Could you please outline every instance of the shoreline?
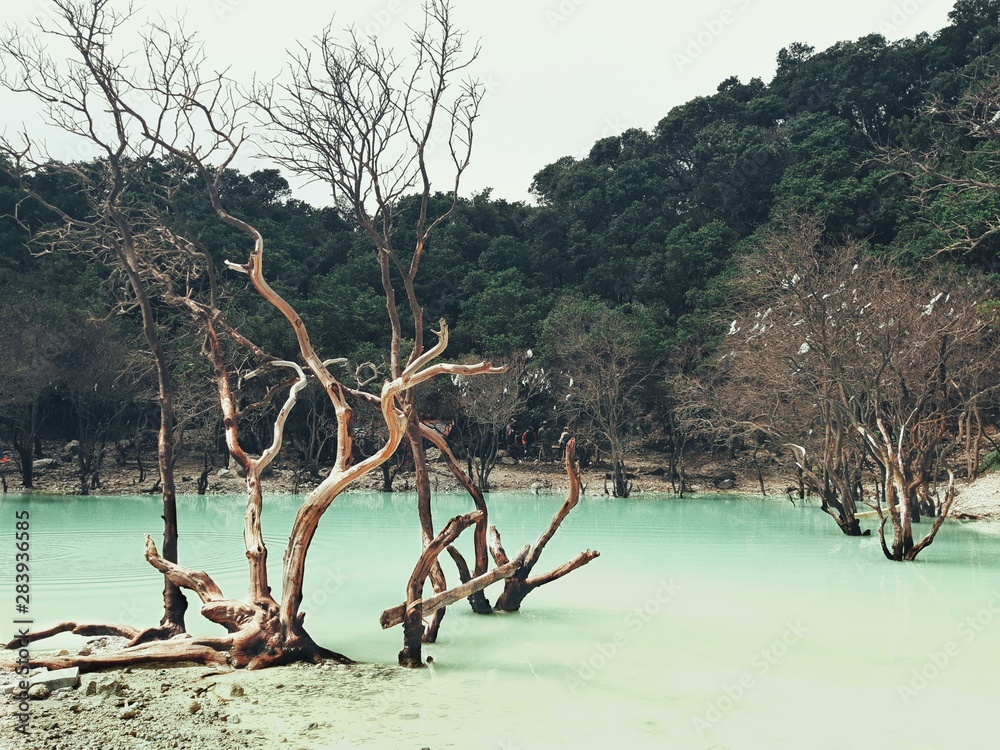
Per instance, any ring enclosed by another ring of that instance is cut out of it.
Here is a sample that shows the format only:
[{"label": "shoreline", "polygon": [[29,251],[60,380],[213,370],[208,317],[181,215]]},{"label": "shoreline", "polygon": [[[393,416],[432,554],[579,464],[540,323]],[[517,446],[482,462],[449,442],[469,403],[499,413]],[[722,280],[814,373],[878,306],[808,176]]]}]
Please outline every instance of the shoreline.
[{"label": "shoreline", "polygon": [[[684,495],[733,495],[784,500],[796,497],[792,492],[796,484],[794,472],[771,457],[759,467],[739,458],[696,457],[687,461],[688,488]],[[505,458],[491,472],[489,493],[515,492],[537,494],[564,494],[569,488],[562,462],[511,461]],[[952,510],[952,517],[967,520],[1000,520],[1000,472],[980,476],[972,482],[957,480],[958,494]],[[29,489],[20,488],[20,475],[11,468],[6,468],[7,494],[39,494],[84,497],[79,491],[79,480],[73,463],[61,460],[58,465],[36,471],[36,487]],[[626,466],[634,477],[632,499],[650,496],[676,495],[676,489],[667,476],[665,457],[655,454],[633,457]],[[156,495],[151,489],[154,482],[148,475],[140,485],[135,467],[114,467],[102,473],[101,487],[88,493],[93,496]],[[280,462],[263,480],[264,494],[305,494],[318,484],[321,479],[305,476]],[[242,478],[234,471],[222,468],[212,468],[206,494],[240,494],[246,489]],[[608,466],[596,465],[581,470],[582,495],[594,497],[608,495]],[[439,458],[428,463],[432,492],[466,492]],[[180,460],[176,469],[178,495],[196,495],[196,479],[203,469],[198,460]],[[346,492],[383,492],[381,477],[371,472],[349,487]],[[411,472],[395,477],[392,492],[413,492]]]}]

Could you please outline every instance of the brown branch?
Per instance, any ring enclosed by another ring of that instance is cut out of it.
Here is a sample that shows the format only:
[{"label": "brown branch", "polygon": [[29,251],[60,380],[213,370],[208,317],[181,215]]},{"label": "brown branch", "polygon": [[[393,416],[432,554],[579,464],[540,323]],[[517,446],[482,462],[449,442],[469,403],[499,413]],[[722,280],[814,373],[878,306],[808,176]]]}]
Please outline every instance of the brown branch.
[{"label": "brown branch", "polygon": [[536,577],[530,578],[525,581],[525,586],[530,589],[549,583],[560,578],[595,559],[600,556],[600,552],[593,550],[588,550],[581,553],[574,559],[545,574]]},{"label": "brown branch", "polygon": [[[75,667],[84,673],[125,666],[141,664],[193,663],[222,666],[228,664],[225,651],[230,642],[225,639],[208,640],[188,639],[144,644],[112,653],[87,656],[53,656],[33,655],[28,663],[32,667],[44,667],[52,670]],[[14,668],[13,663],[7,665],[0,661],[0,666]]]},{"label": "brown branch", "polygon": [[[507,579],[503,592],[495,604],[495,608],[504,611],[517,611],[525,597],[537,587],[558,579],[589,562],[599,556],[599,552],[588,550],[580,554],[573,560],[543,575],[533,578],[529,578],[532,569],[539,559],[545,547],[573,508],[578,503],[580,491],[579,469],[574,460],[576,441],[572,439],[567,442],[565,453],[565,464],[570,483],[567,499],[556,513],[549,525],[531,548],[523,562],[511,577]],[[507,556],[502,546],[499,533],[495,527],[491,527],[489,535],[490,549],[498,565],[506,564]]]},{"label": "brown branch", "polygon": [[[529,550],[529,546],[525,545],[513,561],[477,577],[464,580],[463,584],[421,601],[422,616],[425,617],[440,609],[482,590],[493,583],[513,575]],[[387,629],[403,622],[406,611],[406,604],[401,604],[384,611],[380,618],[381,628]],[[454,548],[448,547],[449,553]]]},{"label": "brown branch", "polygon": [[211,577],[200,571],[193,571],[166,560],[159,555],[151,536],[147,534],[145,557],[150,564],[162,573],[177,586],[191,590],[197,594],[204,603],[216,602],[225,599],[221,590]]},{"label": "brown branch", "polygon": [[15,649],[29,643],[45,639],[64,632],[69,632],[75,635],[86,636],[114,636],[132,639],[139,635],[140,631],[129,626],[112,624],[79,624],[75,622],[64,622],[45,629],[31,632],[26,636],[13,639],[4,646],[8,649]]},{"label": "brown branch", "polygon": [[479,510],[471,513],[452,518],[438,534],[425,545],[407,585],[405,610],[402,619],[404,635],[404,645],[398,656],[399,666],[412,667],[422,667],[421,646],[425,630],[423,619],[422,593],[425,582],[438,562],[438,557],[448,545],[452,544],[464,529],[478,522],[483,515]]}]

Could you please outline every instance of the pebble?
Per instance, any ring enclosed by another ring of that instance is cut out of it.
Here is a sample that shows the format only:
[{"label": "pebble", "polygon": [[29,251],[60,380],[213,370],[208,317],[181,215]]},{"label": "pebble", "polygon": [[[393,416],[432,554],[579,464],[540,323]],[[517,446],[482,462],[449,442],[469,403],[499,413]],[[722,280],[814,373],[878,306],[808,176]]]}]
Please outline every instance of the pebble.
[{"label": "pebble", "polygon": [[51,691],[47,685],[43,684],[34,684],[28,691],[28,698],[35,700],[44,700],[50,697]]}]

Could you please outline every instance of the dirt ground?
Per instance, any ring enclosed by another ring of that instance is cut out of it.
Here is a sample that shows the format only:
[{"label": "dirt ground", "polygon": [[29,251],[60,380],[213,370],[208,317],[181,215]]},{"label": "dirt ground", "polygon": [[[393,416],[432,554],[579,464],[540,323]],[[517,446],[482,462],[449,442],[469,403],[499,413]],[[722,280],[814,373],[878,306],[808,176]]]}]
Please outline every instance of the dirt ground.
[{"label": "dirt ground", "polygon": [[[761,495],[761,481],[750,455],[733,457],[698,456],[685,459],[688,492],[731,492]],[[533,459],[515,461],[503,456],[490,475],[490,491],[538,492],[560,491],[568,485],[562,460],[540,461]],[[138,468],[133,461],[123,466],[107,466],[100,472],[100,486],[87,491],[96,495],[142,494],[156,491],[154,456],[146,456],[146,477],[141,482]],[[655,453],[631,456],[627,463],[634,494],[677,493],[678,483],[670,481],[667,456]],[[35,469],[34,491],[50,494],[80,494],[80,482],[75,461],[57,446],[47,446],[46,455],[55,458],[53,465]],[[307,492],[320,481],[279,458],[265,480],[265,492]],[[790,457],[767,456],[760,460],[761,476],[767,495],[787,495],[787,488],[794,483],[794,471]],[[179,460],[175,472],[179,492],[191,495],[197,491],[197,479],[204,469],[200,457],[184,457]],[[239,493],[245,487],[237,472],[220,467],[211,467],[209,474],[208,493]],[[610,488],[609,465],[599,461],[583,468],[582,479],[586,494],[605,494]],[[461,488],[435,449],[428,451],[432,485],[435,490],[446,491]],[[0,467],[9,492],[22,492],[20,473],[13,460]],[[351,490],[382,491],[382,474],[375,472],[363,478]],[[393,491],[407,491],[413,488],[413,473],[401,472],[393,481]]]}]

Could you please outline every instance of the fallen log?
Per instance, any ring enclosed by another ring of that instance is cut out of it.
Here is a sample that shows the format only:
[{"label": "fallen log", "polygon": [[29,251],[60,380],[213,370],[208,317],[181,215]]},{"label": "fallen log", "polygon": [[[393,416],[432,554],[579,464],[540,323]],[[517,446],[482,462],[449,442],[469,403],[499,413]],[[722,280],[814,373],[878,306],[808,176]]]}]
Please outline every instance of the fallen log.
[{"label": "fallen log", "polygon": [[[93,672],[113,668],[142,664],[191,663],[222,666],[227,665],[227,657],[224,650],[229,644],[228,639],[182,639],[149,643],[115,652],[88,656],[62,656],[32,655],[29,662],[30,667],[45,667],[49,669],[61,669],[71,667],[78,667],[81,673]],[[0,667],[13,667],[13,660],[0,660]]]},{"label": "fallen log", "polygon": [[4,645],[5,649],[16,649],[32,642],[48,638],[54,635],[67,632],[83,636],[111,636],[122,637],[132,640],[141,632],[137,629],[126,625],[104,624],[81,624],[74,622],[65,622],[42,630],[32,632],[14,639]]},{"label": "fallen log", "polygon": [[[429,598],[421,600],[422,614],[425,617],[440,609],[482,590],[493,583],[510,577],[519,568],[530,549],[530,545],[525,545],[510,563],[505,564],[449,590],[435,595]],[[406,603],[384,610],[379,618],[382,629],[388,629],[403,622],[406,610]]]}]

